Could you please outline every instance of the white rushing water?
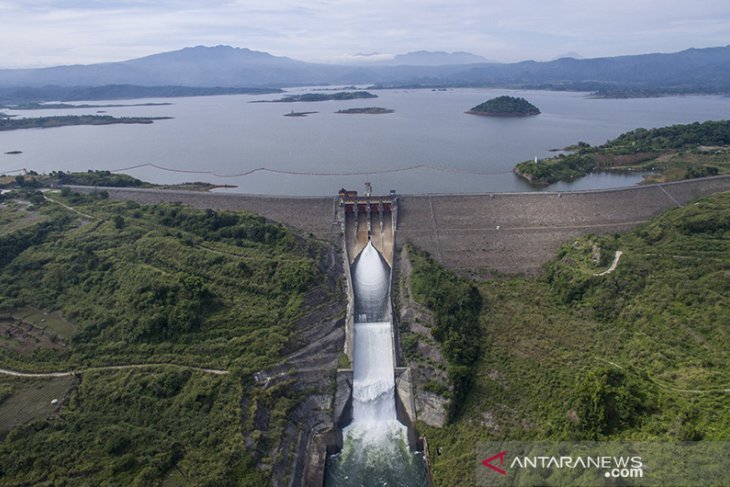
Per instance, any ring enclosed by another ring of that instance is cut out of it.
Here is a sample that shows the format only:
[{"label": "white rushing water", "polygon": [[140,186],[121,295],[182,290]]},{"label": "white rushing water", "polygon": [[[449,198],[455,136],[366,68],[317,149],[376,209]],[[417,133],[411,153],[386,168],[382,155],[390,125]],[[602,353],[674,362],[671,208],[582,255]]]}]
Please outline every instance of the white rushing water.
[{"label": "white rushing water", "polygon": [[[355,322],[382,322],[388,320],[387,312],[388,308],[389,276],[389,267],[372,243],[368,242],[353,266],[352,274],[355,299]],[[392,345],[382,344],[389,347],[392,353]]]},{"label": "white rushing water", "polygon": [[391,323],[387,320],[389,281],[389,268],[370,241],[353,266],[353,284],[355,295],[354,355],[353,374],[353,423],[345,433],[356,436],[369,443],[381,441],[395,432],[406,428],[397,421],[395,406],[394,354]]},{"label": "white rushing water", "polygon": [[427,485],[422,457],[409,451],[406,427],[397,420],[395,399],[394,356],[392,326],[388,314],[389,266],[369,242],[352,268],[355,297],[354,355],[353,366],[353,421],[343,432],[344,444],[341,453],[330,459],[326,479],[326,485],[418,486]]}]

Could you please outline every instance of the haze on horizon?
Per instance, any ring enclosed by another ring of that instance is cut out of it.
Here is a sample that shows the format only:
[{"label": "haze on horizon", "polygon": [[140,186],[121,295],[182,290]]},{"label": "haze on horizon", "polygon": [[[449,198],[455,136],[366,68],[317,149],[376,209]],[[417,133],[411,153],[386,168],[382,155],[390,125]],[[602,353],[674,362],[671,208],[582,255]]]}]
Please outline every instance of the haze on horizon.
[{"label": "haze on horizon", "polygon": [[367,59],[357,53],[377,53],[370,59],[387,59],[397,54],[420,50],[443,51],[465,51],[496,61],[549,60],[566,54],[595,57],[678,51],[692,47],[724,46],[730,43],[730,3],[711,0],[641,0],[584,1],[574,0],[515,0],[508,2],[485,2],[481,0],[313,0],[307,3],[288,0],[51,0],[4,0],[0,5],[0,17],[3,27],[0,31],[0,68],[44,67],[65,64],[85,64],[125,60],[188,46],[228,44],[311,62],[344,63]]}]

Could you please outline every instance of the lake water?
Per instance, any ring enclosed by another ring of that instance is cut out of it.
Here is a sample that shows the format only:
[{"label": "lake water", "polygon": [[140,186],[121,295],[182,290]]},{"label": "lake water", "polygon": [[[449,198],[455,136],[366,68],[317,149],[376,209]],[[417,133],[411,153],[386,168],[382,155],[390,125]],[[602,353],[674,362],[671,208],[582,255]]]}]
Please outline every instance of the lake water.
[{"label": "lake water", "polygon": [[[378,99],[305,103],[248,103],[255,100],[276,99],[281,95],[246,95],[105,102],[87,102],[93,104],[116,103],[172,102],[170,106],[3,112],[25,116],[95,113],[99,109],[115,116],[172,116],[173,120],[162,120],[150,125],[85,126],[0,132],[0,174],[23,168],[40,172],[98,169],[118,170],[157,184],[197,181],[236,185],[235,192],[288,195],[331,195],[342,187],[362,190],[364,181],[372,181],[376,193],[394,189],[403,194],[535,191],[510,171],[516,162],[554,155],[550,150],[583,141],[596,145],[636,127],[652,128],[680,123],[725,119],[730,111],[730,98],[715,96],[691,96],[621,100],[588,98],[585,93],[486,89],[457,89],[446,91],[416,90],[374,90]],[[543,114],[527,118],[496,118],[468,115],[463,112],[489,98],[502,95],[522,96],[540,108]],[[633,185],[640,181],[640,175],[597,174],[572,182],[553,185],[549,190],[594,189]],[[396,110],[391,115],[335,114],[338,109],[377,106]],[[320,112],[306,117],[283,117],[292,110]],[[18,155],[3,154],[16,149],[24,152]],[[308,92],[312,89],[298,89],[291,92]]]}]

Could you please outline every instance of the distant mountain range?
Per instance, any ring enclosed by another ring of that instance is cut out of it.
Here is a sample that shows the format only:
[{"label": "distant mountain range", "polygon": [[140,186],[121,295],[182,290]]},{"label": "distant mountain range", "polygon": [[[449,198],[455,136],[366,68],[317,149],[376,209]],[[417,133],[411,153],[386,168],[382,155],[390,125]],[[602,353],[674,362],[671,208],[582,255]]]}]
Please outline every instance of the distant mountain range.
[{"label": "distant mountain range", "polygon": [[473,54],[419,51],[397,56],[393,60],[355,65],[334,65],[309,63],[252,50],[227,46],[204,47],[197,46],[121,62],[86,65],[74,65],[35,69],[0,69],[0,101],[10,99],[8,94],[30,89],[38,99],[39,87],[56,86],[55,96],[62,96],[64,87],[97,87],[109,85],[125,85],[149,87],[246,88],[277,88],[321,84],[367,84],[382,87],[442,87],[477,86],[592,91],[609,96],[635,96],[674,93],[730,93],[730,46],[713,48],[691,49],[669,54],[650,54],[588,59],[562,58],[547,62],[494,63]]}]

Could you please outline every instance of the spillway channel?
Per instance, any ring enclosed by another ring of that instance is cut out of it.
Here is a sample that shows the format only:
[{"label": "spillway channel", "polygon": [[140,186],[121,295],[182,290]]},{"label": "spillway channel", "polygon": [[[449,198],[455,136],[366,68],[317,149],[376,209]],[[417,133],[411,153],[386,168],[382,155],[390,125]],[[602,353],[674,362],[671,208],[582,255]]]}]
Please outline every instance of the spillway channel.
[{"label": "spillway channel", "polygon": [[353,406],[352,421],[343,431],[343,446],[341,452],[328,458],[325,480],[325,486],[390,486],[419,487],[428,485],[425,463],[421,453],[411,451],[408,443],[406,426],[398,421],[396,412],[393,338],[389,302],[390,267],[370,241],[352,265],[351,270],[355,300],[353,383],[352,402]]}]

